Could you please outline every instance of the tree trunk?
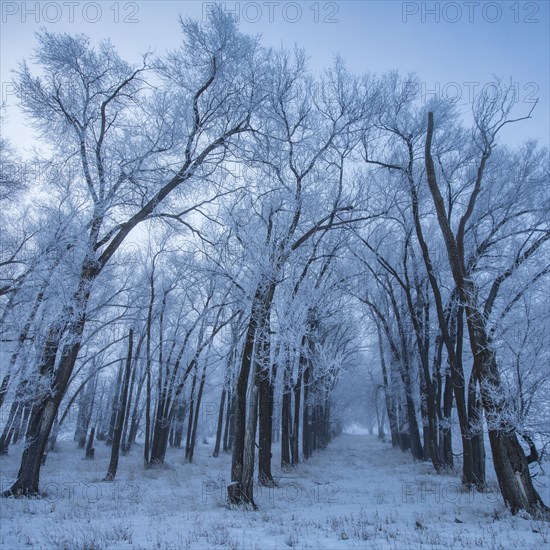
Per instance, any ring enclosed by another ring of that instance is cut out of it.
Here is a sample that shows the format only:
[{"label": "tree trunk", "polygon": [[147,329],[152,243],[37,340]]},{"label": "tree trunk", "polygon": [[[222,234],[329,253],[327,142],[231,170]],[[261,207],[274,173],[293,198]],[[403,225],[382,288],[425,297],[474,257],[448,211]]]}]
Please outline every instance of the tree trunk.
[{"label": "tree trunk", "polygon": [[485,452],[483,426],[483,412],[480,398],[477,391],[477,383],[475,373],[475,365],[471,373],[468,385],[468,409],[469,431],[471,438],[473,466],[473,474],[476,485],[479,489],[483,489],[486,483],[485,476]]},{"label": "tree trunk", "polygon": [[242,502],[250,505],[254,508],[256,508],[253,494],[254,468],[256,437],[258,414],[258,403],[259,389],[255,379],[251,386],[250,395],[245,442],[244,453],[242,485]]},{"label": "tree trunk", "polygon": [[234,430],[234,408],[235,402],[234,395],[234,391],[228,390],[228,394],[226,414],[225,421],[223,441],[223,451],[228,452],[232,447],[233,438],[232,429]]},{"label": "tree trunk", "polygon": [[[94,277],[84,266],[78,290],[73,298],[74,309],[62,315],[62,320],[51,326],[45,341],[39,368],[40,381],[36,391],[26,435],[26,443],[16,481],[11,488],[3,493],[4,496],[38,494],[40,470],[42,459],[53,423],[69,382],[81,345],[87,305],[90,293],[90,284]],[[53,372],[62,336],[66,332],[71,336],[62,348],[57,371]],[[67,315],[74,316],[74,320],[67,322]]]},{"label": "tree trunk", "polygon": [[187,433],[186,440],[185,455],[185,459],[190,462],[191,450],[192,438],[192,434],[195,412],[195,390],[197,377],[196,374],[196,364],[194,371],[189,402],[189,411]]},{"label": "tree trunk", "polygon": [[145,415],[145,430],[144,453],[144,467],[150,467],[150,462],[151,425],[151,379],[152,357],[151,345],[152,339],[153,309],[155,297],[155,291],[154,270],[150,277],[149,286],[149,302],[147,319],[146,340],[146,392]]},{"label": "tree trunk", "polygon": [[2,382],[0,386],[0,408],[1,408],[4,402],[5,397],[7,393],[10,379],[10,374],[8,374],[3,377]]},{"label": "tree trunk", "polygon": [[297,465],[299,462],[299,447],[300,421],[301,397],[302,375],[301,365],[300,364],[297,380],[294,389],[294,419],[291,437],[291,462],[293,466]]},{"label": "tree trunk", "polygon": [[[421,382],[420,386],[421,394],[421,401],[420,406],[422,423],[423,439],[423,460],[427,461],[430,460],[431,456],[430,448],[433,443],[432,436],[429,424],[427,408],[426,403],[428,398],[424,376],[422,371],[420,372]],[[436,468],[436,472],[439,468],[439,464]]]},{"label": "tree trunk", "polygon": [[[303,371],[303,407],[302,430],[302,448],[303,460],[306,460],[310,458],[312,451],[312,420],[310,417],[310,411],[312,408],[310,404],[310,362],[308,357],[304,356],[303,361],[304,368]],[[306,340],[304,338],[304,346]]]},{"label": "tree trunk", "polygon": [[222,389],[218,414],[216,437],[215,445],[213,453],[213,457],[218,457],[220,449],[223,424],[223,416],[225,403],[226,393],[225,385]]},{"label": "tree trunk", "polygon": [[117,420],[113,436],[110,462],[105,479],[107,481],[111,481],[115,478],[118,466],[120,445],[123,431],[125,413],[127,406],[128,393],[131,370],[132,363],[133,343],[133,329],[130,329],[128,337],[128,349],[125,370],[120,395],[118,402]]},{"label": "tree trunk", "polygon": [[292,420],[291,417],[292,414],[291,409],[291,389],[289,365],[285,363],[285,368],[283,376],[283,391],[282,400],[281,423],[281,467],[283,470],[287,469],[291,466],[290,447],[290,436]]},{"label": "tree trunk", "polygon": [[456,350],[454,360],[449,359],[449,363],[454,390],[455,399],[459,421],[462,441],[463,453],[463,473],[462,480],[465,485],[470,485],[475,483],[475,479],[473,471],[473,459],[471,435],[469,432],[469,424],[467,410],[467,405],[465,395],[466,388],[462,359],[463,333],[463,319],[464,321],[463,307],[459,305],[456,317]]},{"label": "tree trunk", "polygon": [[15,428],[13,434],[12,444],[16,444],[19,440],[24,433],[25,435],[28,425],[31,407],[26,404],[22,404],[24,405],[19,409],[18,414],[16,418],[15,424]]},{"label": "tree trunk", "polygon": [[206,376],[206,364],[205,364],[202,371],[200,384],[196,401],[195,411],[189,451],[188,461],[192,463],[196,442],[196,436],[199,418],[200,416],[200,409]]},{"label": "tree trunk", "polygon": [[423,453],[416,413],[416,408],[412,396],[406,387],[406,408],[409,428],[408,432],[410,439],[411,452],[414,458],[421,461],[423,457]]},{"label": "tree trunk", "polygon": [[181,448],[182,444],[185,419],[187,412],[188,407],[185,401],[180,397],[181,401],[177,404],[176,410],[173,421],[174,427],[174,435],[173,446],[177,448]]},{"label": "tree trunk", "polygon": [[129,437],[129,431],[131,428],[132,414],[131,416],[132,408],[132,401],[133,399],[135,382],[137,374],[137,364],[140,352],[140,347],[141,341],[138,345],[134,359],[135,365],[132,371],[128,393],[128,401],[125,414],[124,426],[123,430],[121,448],[121,455],[126,456],[130,450]]},{"label": "tree trunk", "polygon": [[[60,424],[59,420],[56,415],[48,441],[48,443],[45,455],[50,452],[54,452],[56,448],[57,439],[59,432],[60,428]],[[43,459],[43,465],[45,460],[45,456]]]},{"label": "tree trunk", "polygon": [[86,384],[85,390],[82,393],[79,400],[79,406],[77,419],[77,423],[75,431],[74,439],[77,443],[78,449],[84,449],[86,445],[86,440],[92,413],[92,407],[94,396],[96,389],[96,380],[95,376],[93,376]]},{"label": "tree trunk", "polygon": [[112,401],[111,412],[108,431],[107,433],[106,444],[111,445],[113,441],[114,433],[117,423],[117,416],[120,411],[119,403],[120,404],[122,386],[123,382],[124,365],[121,360],[117,376],[116,384],[113,393]]},{"label": "tree trunk", "polygon": [[261,324],[261,330],[257,330],[257,348],[256,348],[258,368],[257,380],[259,404],[259,438],[258,461],[258,481],[262,485],[271,487],[275,485],[271,470],[272,446],[272,401],[270,371],[270,324],[269,319],[270,311],[265,311],[266,317]]},{"label": "tree trunk", "polygon": [[265,280],[260,282],[253,298],[250,316],[246,333],[240,371],[237,381],[235,393],[235,437],[233,443],[231,478],[231,483],[228,487],[229,502],[233,504],[252,503],[249,499],[252,486],[245,487],[243,481],[245,453],[245,437],[251,426],[247,428],[246,417],[246,399],[248,383],[254,349],[254,345],[259,319],[266,319],[269,312],[276,286],[274,281]]},{"label": "tree trunk", "polygon": [[0,455],[4,455],[7,454],[9,446],[11,443],[16,428],[16,424],[21,422],[21,411],[23,406],[20,400],[14,400],[11,405],[10,412],[1,437],[0,438]]},{"label": "tree trunk", "polygon": [[95,427],[94,425],[91,429],[87,442],[85,455],[85,459],[90,460],[94,460],[95,450],[93,446],[95,431]]},{"label": "tree trunk", "polygon": [[398,427],[397,420],[391,394],[390,379],[387,372],[385,356],[382,340],[382,335],[379,322],[376,321],[377,332],[379,348],[379,355],[383,377],[385,402],[390,428],[391,439],[393,448],[397,448],[399,444]]},{"label": "tree trunk", "polygon": [[149,463],[152,465],[158,465],[164,463],[165,453],[164,442],[168,435],[171,425],[170,421],[166,416],[166,397],[163,391],[158,395],[155,416],[153,433]]},{"label": "tree trunk", "polygon": [[449,468],[453,468],[454,462],[452,447],[452,431],[451,426],[452,418],[453,386],[450,374],[447,374],[445,381],[443,412],[442,444],[444,464]]},{"label": "tree trunk", "polygon": [[7,453],[9,446],[12,442],[16,443],[19,437],[18,432],[25,429],[26,425],[25,417],[28,418],[29,404],[29,397],[28,392],[32,391],[28,380],[24,378],[19,383],[15,393],[15,396],[10,408],[10,412],[1,437],[0,438],[0,456]]},{"label": "tree trunk", "polygon": [[243,468],[246,428],[246,398],[248,382],[252,359],[255,332],[256,330],[257,316],[259,313],[259,301],[261,297],[261,288],[259,287],[253,300],[252,309],[246,333],[243,352],[241,362],[241,366],[235,390],[235,435],[232,448],[232,456],[231,483],[228,487],[228,496],[230,504],[239,504],[243,503]]}]

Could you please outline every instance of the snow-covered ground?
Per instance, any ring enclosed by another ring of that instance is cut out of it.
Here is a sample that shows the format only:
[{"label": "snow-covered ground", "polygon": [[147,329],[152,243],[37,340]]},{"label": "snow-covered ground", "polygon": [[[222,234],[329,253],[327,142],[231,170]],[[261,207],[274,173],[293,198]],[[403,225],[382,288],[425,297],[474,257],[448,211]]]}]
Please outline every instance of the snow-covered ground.
[{"label": "snow-covered ground", "polygon": [[[258,511],[230,510],[225,504],[225,492],[230,470],[230,455],[211,458],[212,445],[199,444],[194,464],[185,464],[182,450],[168,449],[167,467],[146,471],[142,468],[140,447],[135,448],[129,457],[121,457],[116,482],[103,482],[111,450],[98,442],[95,462],[82,460],[82,451],[75,451],[73,441],[61,441],[60,452],[50,454],[42,471],[41,484],[48,496],[38,499],[0,499],[0,548],[12,550],[19,548],[147,549],[224,548],[236,549],[341,548],[547,548],[550,541],[550,524],[508,514],[495,491],[482,494],[462,492],[456,474],[435,475],[430,464],[414,462],[411,457],[367,434],[346,434],[336,439],[326,451],[319,453],[291,472],[280,472],[278,454],[274,455],[274,470],[280,486],[273,489],[256,488]],[[8,486],[18,470],[18,453],[10,449],[10,456],[0,458],[1,488]],[[544,497],[548,498],[548,486],[537,485]]]}]

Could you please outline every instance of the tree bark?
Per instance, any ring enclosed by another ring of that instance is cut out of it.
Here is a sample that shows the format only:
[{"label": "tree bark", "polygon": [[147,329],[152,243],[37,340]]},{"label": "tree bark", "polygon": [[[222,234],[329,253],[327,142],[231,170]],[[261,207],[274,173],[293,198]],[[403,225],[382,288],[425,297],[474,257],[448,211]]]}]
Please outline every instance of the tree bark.
[{"label": "tree bark", "polygon": [[294,467],[299,463],[299,440],[300,428],[301,406],[302,371],[303,365],[299,363],[299,369],[297,379],[294,388],[294,412],[293,425],[291,437],[291,462]]},{"label": "tree bark", "polygon": [[185,456],[186,460],[190,461],[191,454],[192,434],[193,427],[195,414],[195,390],[197,377],[196,374],[197,367],[195,365],[189,401],[189,408],[188,423],[186,439]]},{"label": "tree bark", "polygon": [[87,442],[85,455],[85,459],[89,460],[93,460],[95,455],[95,450],[93,446],[94,440],[95,430],[95,426],[93,426],[90,431],[90,433]]},{"label": "tree bark", "polygon": [[[310,411],[312,407],[310,405],[310,362],[308,357],[304,355],[303,360],[304,369],[303,372],[303,401],[302,434],[302,449],[303,459],[306,460],[311,457],[312,449],[312,420],[310,417]],[[309,338],[304,339],[304,343],[309,341]],[[302,353],[306,353],[304,349]]]},{"label": "tree bark", "polygon": [[202,371],[196,402],[191,439],[189,451],[188,461],[192,462],[194,454],[194,450],[196,445],[196,436],[199,418],[200,416],[200,409],[206,376],[206,364],[205,364]]},{"label": "tree bark", "polygon": [[118,402],[117,420],[113,436],[110,462],[105,479],[107,481],[111,481],[115,478],[118,466],[119,454],[120,446],[124,423],[124,418],[127,405],[128,393],[131,370],[133,349],[133,329],[130,328],[128,338],[128,348],[124,376],[122,384],[120,396]]},{"label": "tree bark", "polygon": [[223,425],[224,408],[225,406],[226,390],[225,385],[222,389],[218,414],[216,437],[215,445],[213,453],[213,457],[218,457],[220,449]]},{"label": "tree bark", "polygon": [[[85,264],[82,269],[79,286],[71,302],[74,306],[71,310],[64,313],[62,322],[59,320],[50,327],[43,349],[39,370],[40,379],[36,392],[26,436],[26,443],[16,481],[11,488],[3,493],[3,496],[38,495],[40,469],[47,442],[62,399],[65,394],[81,345],[91,284],[97,274],[94,269]],[[57,370],[54,370],[62,336],[66,331],[71,336],[61,349]]]},{"label": "tree bark", "polygon": [[289,366],[287,357],[283,378],[283,391],[282,400],[281,423],[281,467],[283,470],[287,469],[291,466],[290,447],[290,436],[292,420],[291,417],[292,414],[291,409],[291,388]]},{"label": "tree bark", "polygon": [[233,449],[233,444],[235,437],[235,400],[236,402],[235,393],[234,387],[231,391],[231,397],[228,401],[228,410],[226,422],[226,428],[224,436],[224,451],[228,451]]},{"label": "tree bark", "polygon": [[249,505],[256,509],[253,492],[254,474],[254,467],[256,440],[258,413],[258,405],[259,389],[256,379],[251,384],[245,441],[243,466],[241,503]]},{"label": "tree bark", "polygon": [[[253,298],[250,316],[247,328],[241,362],[241,366],[235,390],[235,437],[233,443],[231,478],[231,483],[228,487],[228,494],[229,502],[233,504],[252,504],[254,499],[250,500],[252,487],[249,482],[246,487],[243,480],[244,472],[245,448],[245,439],[256,419],[251,419],[247,426],[246,417],[246,407],[248,382],[254,351],[254,346],[257,330],[261,319],[266,319],[266,312],[269,312],[276,286],[275,282],[265,279],[259,283]],[[254,411],[257,415],[257,407],[248,409]],[[247,470],[247,475],[251,474]],[[255,395],[257,400],[257,391]]]},{"label": "tree bark", "polygon": [[257,355],[256,359],[258,366],[257,380],[259,404],[259,438],[258,461],[258,480],[261,485],[268,486],[274,486],[275,482],[273,478],[271,470],[272,446],[272,402],[270,367],[270,323],[269,319],[270,313],[270,309],[264,312],[265,317],[261,323],[261,330],[257,330],[257,346],[256,351]]}]

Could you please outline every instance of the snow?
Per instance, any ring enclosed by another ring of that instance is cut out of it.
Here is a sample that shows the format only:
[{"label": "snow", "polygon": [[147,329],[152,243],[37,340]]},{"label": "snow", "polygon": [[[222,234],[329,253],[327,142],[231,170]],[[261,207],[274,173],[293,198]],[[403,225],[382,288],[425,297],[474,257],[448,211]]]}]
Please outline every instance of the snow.
[{"label": "snow", "polygon": [[[48,495],[42,498],[0,500],[1,531],[0,548],[9,550],[23,548],[147,549],[155,548],[246,549],[322,548],[327,549],[400,548],[546,548],[550,540],[550,524],[524,517],[513,516],[506,511],[496,489],[483,494],[462,491],[456,472],[437,476],[429,463],[415,462],[410,456],[369,435],[347,433],[334,440],[329,447],[289,472],[280,472],[278,450],[275,445],[273,462],[278,488],[256,488],[258,511],[227,508],[225,504],[231,457],[226,454],[212,458],[213,443],[197,445],[195,464],[186,464],[181,449],[168,449],[167,464],[163,468],[144,470],[142,466],[142,447],[136,446],[128,457],[121,457],[115,482],[103,482],[111,449],[97,442],[95,461],[82,460],[83,451],[76,451],[73,441],[61,441],[59,453],[50,453],[41,475],[41,486]],[[10,455],[0,458],[1,488],[6,488],[17,473],[19,453],[10,447]],[[549,491],[547,486],[538,488],[546,500]],[[348,431],[361,432],[361,426],[350,426]]]}]

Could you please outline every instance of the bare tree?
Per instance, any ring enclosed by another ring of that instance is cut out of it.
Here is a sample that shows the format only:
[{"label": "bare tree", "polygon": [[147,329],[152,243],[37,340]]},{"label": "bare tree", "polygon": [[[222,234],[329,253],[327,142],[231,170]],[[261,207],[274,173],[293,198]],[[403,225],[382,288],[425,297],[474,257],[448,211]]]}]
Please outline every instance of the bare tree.
[{"label": "bare tree", "polygon": [[[35,78],[26,64],[20,68],[19,81],[24,109],[44,135],[48,136],[61,154],[78,159],[73,165],[83,186],[88,207],[83,225],[79,259],[81,267],[72,285],[71,298],[62,312],[49,328],[37,368],[39,378],[25,448],[16,482],[5,494],[29,494],[38,492],[40,466],[47,439],[78,355],[86,320],[86,310],[98,276],[134,228],[157,213],[159,206],[181,186],[199,177],[209,162],[217,162],[229,141],[248,130],[251,114],[256,104],[255,45],[253,41],[239,34],[232,19],[220,9],[204,29],[191,20],[182,23],[187,42],[178,56],[180,73],[173,76],[171,102],[185,109],[184,114],[168,111],[166,95],[147,99],[145,76],[148,68],[146,56],[142,67],[134,68],[123,62],[109,43],[102,43],[98,49],[91,48],[86,38],[44,33],[40,35],[36,58],[45,71],[45,78]],[[170,61],[172,74],[178,67]],[[176,149],[184,152],[174,158]]]},{"label": "bare tree", "polygon": [[[425,160],[428,185],[436,208],[438,222],[442,232],[453,277],[465,309],[475,370],[480,384],[482,401],[486,413],[495,470],[504,501],[514,513],[520,510],[526,510],[533,514],[548,513],[548,509],[544,504],[533,486],[525,454],[517,438],[514,427],[507,422],[500,375],[495,352],[490,342],[486,317],[479,301],[479,289],[474,280],[467,276],[465,257],[465,231],[467,223],[473,212],[484,181],[484,171],[493,149],[498,132],[506,124],[515,121],[509,117],[513,101],[510,90],[504,90],[495,98],[481,97],[475,111],[480,155],[475,182],[470,194],[466,209],[459,222],[456,236],[451,228],[448,215],[438,185],[432,151],[434,136],[434,113],[428,113],[428,122],[425,146]],[[546,229],[530,243],[529,247],[517,258],[515,264],[523,262],[550,237],[550,232]]]}]

